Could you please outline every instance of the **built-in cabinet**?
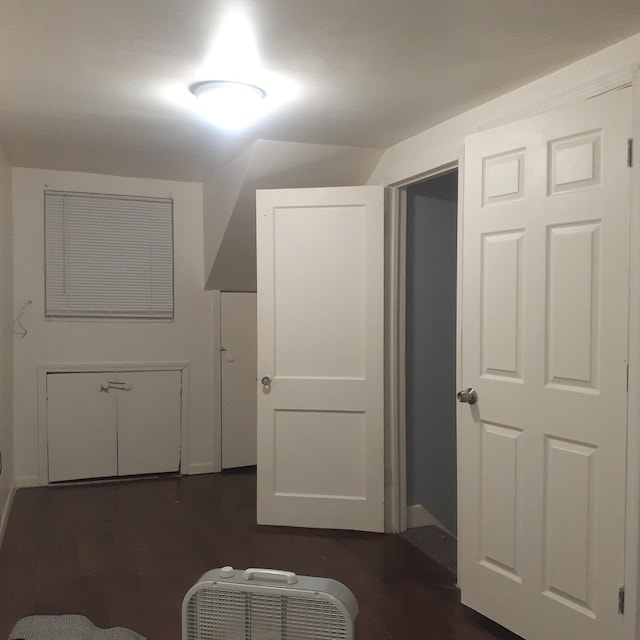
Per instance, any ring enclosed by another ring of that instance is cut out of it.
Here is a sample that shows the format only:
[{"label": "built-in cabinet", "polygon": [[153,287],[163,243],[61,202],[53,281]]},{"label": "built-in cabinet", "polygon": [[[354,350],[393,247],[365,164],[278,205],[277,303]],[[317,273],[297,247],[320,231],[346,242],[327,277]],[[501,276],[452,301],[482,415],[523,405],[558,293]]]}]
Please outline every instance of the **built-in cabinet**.
[{"label": "built-in cabinet", "polygon": [[46,389],[48,482],[178,471],[180,467],[181,439],[181,370],[149,371],[140,371],[62,372],[46,373]]}]

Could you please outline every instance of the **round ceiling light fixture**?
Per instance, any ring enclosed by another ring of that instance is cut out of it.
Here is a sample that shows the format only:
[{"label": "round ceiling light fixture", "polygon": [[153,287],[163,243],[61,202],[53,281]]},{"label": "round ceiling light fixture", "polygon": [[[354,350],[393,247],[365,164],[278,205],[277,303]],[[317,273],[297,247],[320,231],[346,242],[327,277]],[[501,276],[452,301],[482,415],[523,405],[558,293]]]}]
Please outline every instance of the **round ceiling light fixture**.
[{"label": "round ceiling light fixture", "polygon": [[222,80],[214,80],[195,83],[190,86],[190,90],[198,99],[207,118],[220,127],[226,129],[239,129],[249,125],[258,116],[261,104],[266,96],[266,92],[258,86],[241,82]]}]

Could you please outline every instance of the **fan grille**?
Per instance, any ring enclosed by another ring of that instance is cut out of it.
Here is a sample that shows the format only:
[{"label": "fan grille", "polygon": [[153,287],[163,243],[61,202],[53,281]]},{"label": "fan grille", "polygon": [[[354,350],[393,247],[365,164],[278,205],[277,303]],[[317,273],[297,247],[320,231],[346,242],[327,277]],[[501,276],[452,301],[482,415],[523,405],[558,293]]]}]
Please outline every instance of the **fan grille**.
[{"label": "fan grille", "polygon": [[341,611],[330,601],[315,598],[203,588],[190,597],[187,610],[187,640],[350,640],[352,636],[352,626]]}]

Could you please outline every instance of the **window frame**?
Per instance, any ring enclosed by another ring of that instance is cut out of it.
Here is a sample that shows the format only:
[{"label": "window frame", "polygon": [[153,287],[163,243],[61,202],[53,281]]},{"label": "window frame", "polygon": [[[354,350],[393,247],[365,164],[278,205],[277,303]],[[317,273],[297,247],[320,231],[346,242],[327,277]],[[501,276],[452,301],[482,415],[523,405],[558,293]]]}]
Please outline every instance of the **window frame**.
[{"label": "window frame", "polygon": [[[60,190],[45,188],[43,196],[44,230],[44,320],[73,320],[173,322],[175,315],[175,273],[174,202],[172,197],[160,197]],[[76,284],[68,289],[70,280],[75,280]],[[157,225],[153,221],[153,216],[158,216]]]}]

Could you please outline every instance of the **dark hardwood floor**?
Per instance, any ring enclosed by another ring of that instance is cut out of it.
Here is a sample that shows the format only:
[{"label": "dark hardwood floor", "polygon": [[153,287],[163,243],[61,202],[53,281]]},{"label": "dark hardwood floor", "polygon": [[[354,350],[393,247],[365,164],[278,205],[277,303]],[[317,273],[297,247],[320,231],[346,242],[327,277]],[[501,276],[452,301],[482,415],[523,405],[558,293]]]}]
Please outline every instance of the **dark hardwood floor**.
[{"label": "dark hardwood floor", "polygon": [[356,625],[358,640],[484,640],[516,638],[460,605],[454,577],[400,536],[331,531],[262,527],[255,525],[255,473],[243,471],[210,475],[27,489],[17,491],[0,554],[0,639],[5,640],[18,618],[33,614],[81,613],[101,627],[126,626],[153,640],[179,640],[181,636],[181,602],[188,588],[207,570],[227,565],[243,568],[251,566],[290,570],[302,575],[330,577],[345,583],[355,594],[360,610]]}]

